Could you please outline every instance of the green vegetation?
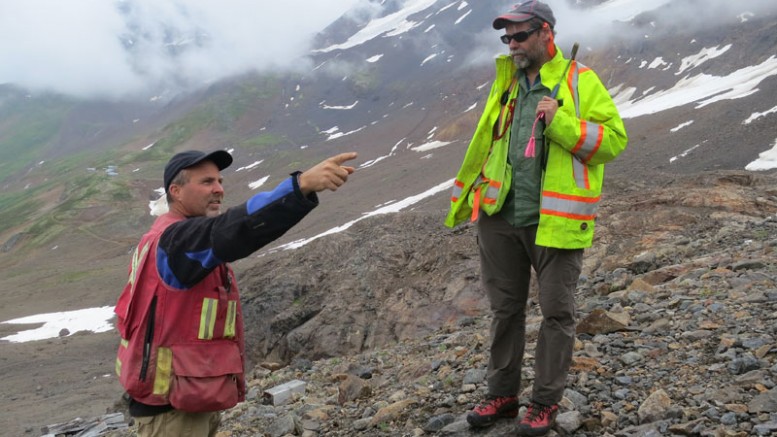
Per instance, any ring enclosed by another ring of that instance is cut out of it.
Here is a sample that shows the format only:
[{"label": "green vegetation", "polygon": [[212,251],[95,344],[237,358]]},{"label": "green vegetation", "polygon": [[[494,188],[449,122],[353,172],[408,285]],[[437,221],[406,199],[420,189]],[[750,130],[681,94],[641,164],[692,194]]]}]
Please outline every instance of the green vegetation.
[{"label": "green vegetation", "polygon": [[89,271],[74,271],[72,272],[64,272],[59,275],[57,279],[59,282],[66,283],[73,283],[78,282],[90,276],[93,273]]},{"label": "green vegetation", "polygon": [[81,182],[85,182],[83,178],[78,178],[76,183],[67,184],[71,186],[65,188],[62,200],[56,208],[34,221],[26,231],[32,238],[31,243],[34,246],[40,246],[46,243],[63,232],[69,227],[66,224],[67,220],[71,219],[78,202],[86,197],[95,195],[98,191],[96,186],[87,182],[84,186],[75,185]]},{"label": "green vegetation", "polygon": [[[142,161],[162,161],[172,153],[176,147],[184,143],[203,130],[211,129],[228,134],[238,120],[250,109],[261,105],[264,100],[271,98],[278,92],[277,80],[272,77],[264,77],[244,82],[225,93],[220,93],[216,97],[210,98],[180,119],[166,126],[161,137],[151,149],[142,152]],[[262,134],[245,141],[240,144],[255,148],[263,148],[281,144],[284,140],[277,136],[269,134]],[[136,155],[129,158],[141,157]]]},{"label": "green vegetation", "polygon": [[771,235],[768,229],[755,229],[753,232],[753,239],[760,241],[764,241],[771,237]]},{"label": "green vegetation", "polygon": [[280,86],[276,77],[268,75],[264,77],[257,77],[251,80],[246,80],[221,99],[225,113],[234,119],[238,119],[244,114],[247,109],[255,107],[265,100],[275,97],[278,93]]},{"label": "green vegetation", "polygon": [[[105,146],[106,151],[84,151],[77,153],[63,153],[57,158],[51,157],[60,144],[63,125],[77,116],[73,111],[79,103],[55,95],[30,97],[22,92],[0,87],[0,181],[9,184],[0,194],[0,234],[9,235],[11,229],[26,233],[25,244],[31,247],[40,247],[67,231],[85,225],[79,221],[83,213],[98,205],[121,208],[134,201],[130,185],[144,173],[161,171],[161,165],[182,145],[203,133],[216,137],[222,145],[231,144],[275,155],[278,147],[290,143],[289,139],[265,131],[247,139],[237,136],[235,126],[246,116],[265,111],[268,99],[277,98],[280,88],[280,76],[247,76],[232,85],[218,85],[196,107],[158,132],[155,146],[145,150],[123,150]],[[67,126],[70,134],[91,137],[105,126],[84,121],[75,126]],[[120,171],[118,176],[107,176],[103,170],[113,164]],[[28,169],[33,169],[23,176],[30,184],[22,190],[17,178]],[[129,174],[135,168],[143,168],[143,173]]]},{"label": "green vegetation", "polygon": [[211,107],[203,107],[194,110],[182,119],[166,127],[164,131],[165,135],[150,150],[154,152],[163,152],[170,153],[174,147],[188,140],[197,132],[210,126],[215,123],[215,115]]},{"label": "green vegetation", "polygon": [[0,193],[0,233],[7,229],[11,229],[29,221],[33,213],[40,209],[43,205],[43,201],[35,197],[46,188],[41,186],[30,190],[15,192],[6,192]]},{"label": "green vegetation", "polygon": [[240,143],[240,146],[251,149],[262,150],[266,150],[270,148],[287,142],[284,137],[274,134],[268,133],[258,135],[245,140]]},{"label": "green vegetation", "polygon": [[23,100],[11,102],[0,116],[0,168],[0,182],[20,170],[40,160],[43,151],[49,147],[58,134],[72,104],[58,99],[46,98],[27,102]]},{"label": "green vegetation", "polygon": [[[107,152],[96,154],[92,152],[81,152],[47,163],[42,171],[46,174],[45,181],[26,190],[15,192],[0,193],[0,233],[25,224],[30,225],[24,230],[31,238],[30,243],[33,247],[43,245],[66,230],[72,228],[70,221],[76,219],[81,208],[100,202],[114,204],[132,200],[126,182],[119,178],[107,176],[102,170],[91,172],[86,169],[90,167],[102,169],[114,162],[112,158],[113,153]],[[47,200],[57,205],[42,215],[40,211],[45,205],[43,198],[50,192],[57,192],[57,198]]]},{"label": "green vegetation", "polygon": [[32,235],[32,239],[30,244],[35,247],[41,246],[55,237],[59,235],[67,229],[63,224],[57,222],[53,214],[47,214],[42,218],[37,220],[26,232]]},{"label": "green vegetation", "polygon": [[131,202],[133,199],[131,194],[126,186],[122,186],[117,184],[113,184],[112,188],[109,193],[110,193],[110,197],[112,201],[117,202]]},{"label": "green vegetation", "polygon": [[717,294],[719,294],[720,293],[707,287],[702,287],[697,293],[698,295],[704,298],[708,298],[713,296]]},{"label": "green vegetation", "polygon": [[351,78],[354,87],[357,93],[367,93],[377,88],[379,81],[375,71],[371,71],[370,69],[362,69],[353,74]]}]

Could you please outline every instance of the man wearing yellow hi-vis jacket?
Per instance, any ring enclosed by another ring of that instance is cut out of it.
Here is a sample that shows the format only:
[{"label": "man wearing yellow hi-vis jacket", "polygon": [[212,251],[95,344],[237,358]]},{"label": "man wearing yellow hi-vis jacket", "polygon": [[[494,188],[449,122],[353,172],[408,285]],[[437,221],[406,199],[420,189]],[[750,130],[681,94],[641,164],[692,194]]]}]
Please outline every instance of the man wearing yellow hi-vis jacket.
[{"label": "man wearing yellow hi-vis jacket", "polygon": [[519,435],[545,435],[553,425],[571,362],[575,337],[575,316],[574,293],[581,270],[583,249],[592,245],[597,207],[601,196],[604,165],[624,150],[628,140],[624,125],[608,91],[594,72],[574,60],[576,46],[567,60],[554,42],[555,18],[549,5],[536,0],[529,0],[519,4],[494,20],[493,28],[506,30],[501,41],[509,45],[510,56],[500,56],[496,61],[496,77],[483,113],[456,178],[446,225],[451,227],[468,220],[477,221],[482,280],[493,314],[487,381],[488,397],[468,414],[467,420],[474,427],[490,426],[497,418],[517,416],[522,362],[525,344],[525,315],[532,267],[536,271],[539,285],[539,303],[543,318],[535,354],[535,376],[526,414],[518,425]]}]

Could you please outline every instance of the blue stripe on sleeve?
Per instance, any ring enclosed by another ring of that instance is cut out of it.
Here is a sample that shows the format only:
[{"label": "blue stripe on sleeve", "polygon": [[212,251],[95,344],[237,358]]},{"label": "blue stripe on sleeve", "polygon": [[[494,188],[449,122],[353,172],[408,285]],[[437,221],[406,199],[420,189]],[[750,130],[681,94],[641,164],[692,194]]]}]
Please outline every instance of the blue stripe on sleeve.
[{"label": "blue stripe on sleeve", "polygon": [[214,256],[213,249],[209,249],[198,252],[190,252],[186,254],[187,258],[191,259],[200,263],[205,270],[211,270],[222,262]]},{"label": "blue stripe on sleeve", "polygon": [[[188,289],[189,287],[183,284],[175,275],[169,265],[167,253],[158,248],[157,259],[157,269],[162,280],[170,287],[178,289]],[[213,249],[208,249],[200,252],[186,253],[187,257],[197,262],[202,266],[204,270],[211,270],[222,263],[213,253]]]},{"label": "blue stripe on sleeve", "polygon": [[156,261],[157,259],[157,270],[164,283],[169,286],[173,288],[182,289],[186,288],[178,279],[174,274],[169,266],[167,253],[158,247]]},{"label": "blue stripe on sleeve", "polygon": [[294,191],[293,183],[291,178],[287,178],[274,189],[268,192],[262,192],[258,193],[249,199],[247,203],[247,213],[251,215],[260,210],[269,204],[285,196]]}]

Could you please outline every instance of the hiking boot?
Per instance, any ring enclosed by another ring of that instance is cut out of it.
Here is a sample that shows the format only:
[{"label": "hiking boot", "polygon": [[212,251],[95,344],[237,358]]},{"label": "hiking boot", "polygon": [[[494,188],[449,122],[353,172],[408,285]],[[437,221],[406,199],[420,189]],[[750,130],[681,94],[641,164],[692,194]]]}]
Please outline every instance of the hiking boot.
[{"label": "hiking boot", "polygon": [[543,436],[550,431],[558,411],[558,404],[548,406],[532,402],[528,406],[525,415],[518,425],[518,436]]},{"label": "hiking boot", "polygon": [[492,425],[498,418],[515,418],[518,414],[519,404],[516,396],[498,396],[488,395],[485,400],[475,407],[466,417],[468,423],[473,427],[484,427]]}]

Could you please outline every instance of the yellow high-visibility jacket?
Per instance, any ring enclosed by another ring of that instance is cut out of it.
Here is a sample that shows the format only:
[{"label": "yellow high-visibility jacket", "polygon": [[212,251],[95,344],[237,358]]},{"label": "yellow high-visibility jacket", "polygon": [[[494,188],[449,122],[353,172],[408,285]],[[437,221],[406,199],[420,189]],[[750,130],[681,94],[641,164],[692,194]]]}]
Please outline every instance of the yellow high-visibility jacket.
[{"label": "yellow high-visibility jacket", "polygon": [[[537,159],[544,159],[540,213],[536,244],[545,247],[573,249],[590,247],[593,241],[596,213],[601,196],[604,164],[612,160],[625,149],[628,139],[623,122],[609,93],[593,70],[573,61],[556,98],[563,101],[550,124],[546,126],[544,133],[545,142]],[[483,113],[456,177],[449,212],[445,221],[446,226],[453,227],[473,216],[473,205],[491,216],[500,210],[511,184],[512,170],[506,161],[510,128],[501,139],[494,141],[495,125],[500,117],[500,110],[507,99],[503,97],[509,89],[516,71],[512,58],[505,55],[496,59],[496,76]],[[569,62],[556,46],[556,55],[540,68],[541,84],[552,90]]]}]

